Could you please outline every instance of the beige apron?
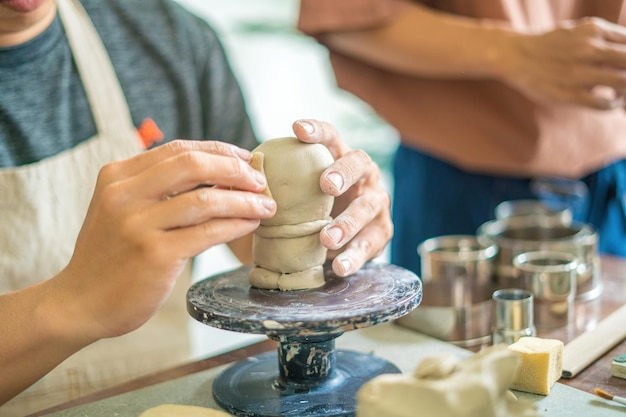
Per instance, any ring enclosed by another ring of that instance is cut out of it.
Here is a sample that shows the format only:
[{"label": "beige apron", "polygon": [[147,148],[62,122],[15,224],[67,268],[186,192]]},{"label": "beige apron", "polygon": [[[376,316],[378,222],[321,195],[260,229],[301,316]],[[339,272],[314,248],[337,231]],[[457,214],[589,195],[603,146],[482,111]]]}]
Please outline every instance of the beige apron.
[{"label": "beige apron", "polygon": [[[15,168],[0,169],[0,292],[15,290],[51,277],[64,268],[70,258],[94,188],[99,169],[108,162],[127,158],[141,152],[143,148],[136,129],[133,125],[127,103],[107,54],[88,16],[77,0],[58,0],[58,8],[91,108],[97,129],[96,136],[71,149],[39,162]],[[189,358],[188,321],[185,305],[185,293],[190,281],[190,266],[183,279],[179,279],[177,287],[168,301],[151,320],[135,332],[118,338],[102,340],[80,351],[26,391],[0,408],[0,416],[22,416],[181,362]],[[11,335],[0,335],[0,340]]]}]

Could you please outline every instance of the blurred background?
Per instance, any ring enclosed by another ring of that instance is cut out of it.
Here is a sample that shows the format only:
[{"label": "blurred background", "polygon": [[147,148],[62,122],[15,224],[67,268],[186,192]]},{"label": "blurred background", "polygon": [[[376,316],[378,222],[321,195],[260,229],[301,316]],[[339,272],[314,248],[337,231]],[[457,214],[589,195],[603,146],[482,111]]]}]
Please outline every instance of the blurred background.
[{"label": "blurred background", "polygon": [[[390,192],[392,186],[390,170],[392,156],[398,142],[397,132],[374,114],[368,106],[352,95],[337,88],[325,48],[296,30],[299,0],[176,0],[182,5],[210,23],[221,37],[231,64],[243,90],[254,127],[261,140],[292,135],[291,124],[299,118],[312,118],[332,122],[350,147],[364,149],[382,167],[384,185]],[[264,335],[249,335],[211,328],[191,319],[193,355],[197,358],[211,356],[264,339]],[[226,246],[222,245],[211,249],[198,257],[194,270],[194,281],[239,267],[239,263]],[[387,260],[389,255],[385,252],[380,259]]]}]

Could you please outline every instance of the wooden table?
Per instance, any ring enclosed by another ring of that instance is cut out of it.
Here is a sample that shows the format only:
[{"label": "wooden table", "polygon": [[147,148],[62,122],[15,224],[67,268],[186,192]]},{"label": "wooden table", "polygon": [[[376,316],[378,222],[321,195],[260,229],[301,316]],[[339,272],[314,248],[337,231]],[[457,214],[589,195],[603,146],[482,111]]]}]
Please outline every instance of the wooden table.
[{"label": "wooden table", "polygon": [[[626,260],[610,257],[603,257],[601,263],[601,272],[604,289],[600,297],[594,300],[583,302],[577,302],[575,306],[574,319],[571,324],[565,327],[549,331],[539,331],[540,337],[557,338],[567,343],[596,323],[626,303]],[[218,356],[190,363],[134,380],[109,389],[85,396],[77,399],[27,416],[32,417],[40,416],[103,399],[219,366],[238,361],[257,354],[277,349],[277,344],[269,339],[268,340]],[[588,392],[593,393],[594,388],[600,388],[615,395],[626,396],[626,380],[611,376],[610,368],[611,360],[614,356],[626,353],[626,339],[572,379],[560,379],[560,383]]]}]

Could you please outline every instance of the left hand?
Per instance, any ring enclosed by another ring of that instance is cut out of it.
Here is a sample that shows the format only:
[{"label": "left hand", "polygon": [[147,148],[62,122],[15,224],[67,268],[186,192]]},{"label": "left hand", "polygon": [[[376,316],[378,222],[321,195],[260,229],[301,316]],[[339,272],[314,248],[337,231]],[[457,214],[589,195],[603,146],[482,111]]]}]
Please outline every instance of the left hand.
[{"label": "left hand", "polygon": [[332,213],[333,220],[321,231],[320,238],[323,245],[329,249],[329,258],[333,259],[332,269],[339,276],[346,276],[356,272],[368,261],[381,254],[393,234],[390,206],[390,196],[380,184],[380,170],[365,151],[350,149],[340,138],[336,129],[327,123],[309,119],[296,121],[293,125],[293,131],[298,139],[307,143],[320,143],[327,146],[336,161],[321,174],[320,187],[326,194],[336,197]]},{"label": "left hand", "polygon": [[493,43],[503,48],[497,55],[502,57],[500,76],[502,80],[533,100],[541,103],[585,106],[592,109],[603,110],[611,110],[625,105],[626,77],[626,29],[622,26],[597,17],[587,17],[581,19],[561,22],[553,29],[540,33],[513,33]]}]

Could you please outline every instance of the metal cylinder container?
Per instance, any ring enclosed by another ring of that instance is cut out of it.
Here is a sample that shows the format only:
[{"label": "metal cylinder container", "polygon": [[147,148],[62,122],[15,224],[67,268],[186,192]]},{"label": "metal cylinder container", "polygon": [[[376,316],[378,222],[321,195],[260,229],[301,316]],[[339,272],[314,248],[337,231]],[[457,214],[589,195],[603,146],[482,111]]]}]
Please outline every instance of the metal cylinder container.
[{"label": "metal cylinder container", "polygon": [[492,243],[485,245],[480,244],[474,235],[445,235],[426,240],[419,245],[417,250],[421,258],[421,277],[423,284],[423,297],[420,307],[407,315],[397,320],[398,324],[408,327],[437,338],[465,347],[487,344],[490,338],[492,309],[491,296],[495,288],[493,261],[497,253],[497,246]]},{"label": "metal cylinder container", "polygon": [[536,336],[536,328],[534,324],[534,299],[533,295],[530,291],[517,288],[510,288],[495,291],[492,296],[494,307],[494,313],[492,337],[492,342],[494,345],[502,343],[507,344],[512,344],[524,336]]},{"label": "metal cylinder container", "polygon": [[565,326],[570,323],[572,319],[574,298],[576,291],[576,273],[578,262],[575,256],[569,253],[544,251],[538,251],[519,254],[514,259],[515,273],[523,289],[530,291],[534,297],[534,314],[536,326],[542,328],[552,328]]},{"label": "metal cylinder container", "polygon": [[496,219],[504,219],[519,216],[534,216],[547,226],[554,225],[569,225],[573,221],[572,217],[572,213],[570,209],[563,205],[558,207],[549,206],[539,200],[529,199],[521,199],[517,200],[510,200],[504,201],[498,204],[495,209],[495,215]]},{"label": "metal cylinder container", "polygon": [[498,254],[495,260],[498,284],[499,288],[522,288],[514,272],[513,259],[521,253],[537,251],[549,251],[570,253],[575,256],[578,262],[576,273],[577,286],[576,299],[585,300],[596,298],[600,295],[602,288],[600,279],[598,245],[598,236],[595,228],[588,224],[573,221],[570,225],[547,225],[538,216],[518,216],[508,218],[489,221],[481,225],[477,231],[477,238],[483,245],[496,244],[498,248]]}]

